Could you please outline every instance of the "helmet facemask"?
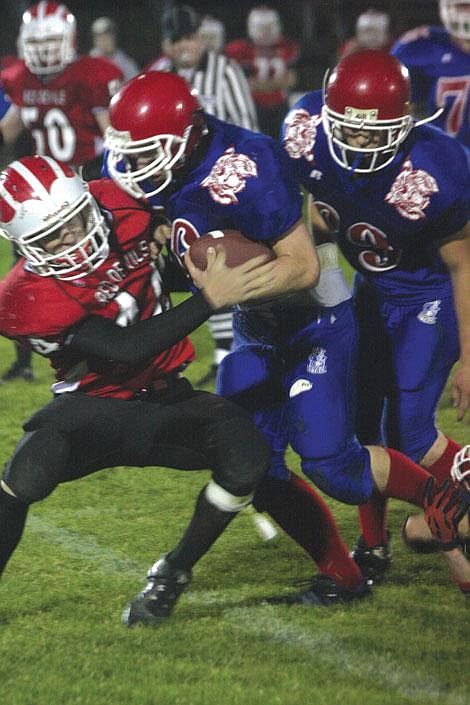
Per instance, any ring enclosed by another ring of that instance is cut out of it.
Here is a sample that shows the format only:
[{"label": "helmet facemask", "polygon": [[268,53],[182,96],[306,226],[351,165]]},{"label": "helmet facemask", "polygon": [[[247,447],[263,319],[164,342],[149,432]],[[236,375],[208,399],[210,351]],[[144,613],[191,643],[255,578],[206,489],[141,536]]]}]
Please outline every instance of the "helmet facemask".
[{"label": "helmet facemask", "polygon": [[107,165],[110,176],[128,193],[135,198],[149,198],[165,190],[173,179],[173,172],[183,166],[189,151],[193,145],[196,132],[193,125],[189,125],[185,130],[182,137],[174,134],[165,134],[157,135],[141,140],[132,140],[129,131],[118,131],[110,126],[106,129],[105,138],[105,144],[109,151],[107,158]]},{"label": "helmet facemask", "polygon": [[[413,127],[413,120],[411,115],[404,115],[394,119],[386,120],[377,120],[377,109],[365,110],[347,106],[344,114],[335,112],[325,104],[322,110],[322,118],[330,153],[334,160],[342,167],[360,174],[375,173],[391,164],[398,152],[401,144],[405,141]],[[351,145],[346,138],[365,131],[369,134],[369,143],[365,146]],[[347,136],[347,130],[352,132]]]},{"label": "helmet facemask", "polygon": [[[62,280],[73,280],[85,276],[96,269],[106,258],[109,252],[108,239],[109,229],[101,212],[95,200],[87,190],[73,205],[65,204],[60,212],[53,215],[50,220],[51,226],[19,236],[15,241],[18,250],[32,266],[37,274],[41,276],[53,276]],[[77,215],[81,218],[85,235],[76,242],[57,253],[48,252],[44,244],[59,237],[59,231],[70,223]]]}]

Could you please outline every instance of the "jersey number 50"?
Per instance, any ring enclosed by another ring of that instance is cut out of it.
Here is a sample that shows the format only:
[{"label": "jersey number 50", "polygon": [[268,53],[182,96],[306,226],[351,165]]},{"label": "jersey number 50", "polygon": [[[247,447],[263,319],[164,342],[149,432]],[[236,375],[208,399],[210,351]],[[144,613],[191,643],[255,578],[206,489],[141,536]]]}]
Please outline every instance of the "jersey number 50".
[{"label": "jersey number 50", "polygon": [[76,145],[76,134],[65,113],[61,110],[57,108],[53,108],[47,111],[44,117],[42,128],[38,127],[39,108],[33,106],[21,108],[21,118],[26,127],[30,129],[35,142],[36,153],[41,154],[47,154],[59,161],[65,162],[69,162],[73,161]]}]

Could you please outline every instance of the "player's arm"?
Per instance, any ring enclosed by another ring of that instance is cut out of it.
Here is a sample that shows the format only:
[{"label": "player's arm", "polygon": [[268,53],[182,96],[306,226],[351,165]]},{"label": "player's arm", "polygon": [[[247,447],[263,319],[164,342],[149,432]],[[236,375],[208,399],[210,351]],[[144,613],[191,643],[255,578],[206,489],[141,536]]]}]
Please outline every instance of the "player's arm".
[{"label": "player's arm", "polygon": [[66,339],[66,346],[86,356],[91,356],[131,365],[139,364],[162,352],[181,340],[208,319],[215,311],[252,298],[253,284],[256,279],[256,269],[264,259],[262,256],[230,269],[225,266],[225,253],[210,248],[208,252],[207,267],[204,273],[195,268],[188,258],[188,268],[191,275],[202,274],[204,281],[202,290],[173,309],[127,327],[122,327],[110,320],[100,316],[90,316],[73,329]]},{"label": "player's arm", "polygon": [[3,144],[9,145],[14,143],[18,136],[22,133],[25,128],[20,116],[19,110],[14,106],[12,105],[0,121],[0,146]]},{"label": "player's arm", "polygon": [[457,419],[461,421],[470,405],[470,220],[464,228],[451,237],[446,239],[440,248],[440,254],[448,269],[451,277],[453,289],[456,313],[458,321],[460,344],[460,366],[455,375],[452,382],[452,396],[454,405],[457,409]]}]

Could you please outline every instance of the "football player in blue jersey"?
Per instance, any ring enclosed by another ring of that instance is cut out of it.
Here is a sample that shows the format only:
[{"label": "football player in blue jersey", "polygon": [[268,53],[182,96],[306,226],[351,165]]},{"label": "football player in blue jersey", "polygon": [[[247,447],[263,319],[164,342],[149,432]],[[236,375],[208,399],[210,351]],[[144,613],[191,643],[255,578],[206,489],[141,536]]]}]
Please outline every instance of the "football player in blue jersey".
[{"label": "football player in blue jersey", "polygon": [[444,27],[421,26],[404,34],[393,47],[392,52],[409,69],[412,83],[412,111],[419,115],[432,115],[442,108],[441,114],[436,116],[435,124],[470,148],[470,0],[439,0],[440,13]]},{"label": "football player in blue jersey", "polygon": [[319,268],[311,237],[303,222],[298,181],[281,146],[268,137],[228,124],[203,113],[185,81],[171,74],[150,72],[130,81],[112,100],[110,106],[111,125],[106,135],[108,173],[126,191],[149,202],[155,208],[163,208],[172,224],[172,250],[183,260],[195,239],[210,231],[236,228],[252,239],[270,244],[277,258],[265,265],[266,279],[249,306],[239,306],[234,315],[234,349],[221,364],[217,391],[250,409],[273,449],[270,473],[255,497],[255,508],[267,511],[314,559],[322,572],[305,593],[288,597],[287,601],[320,604],[348,601],[367,593],[365,582],[348,555],[329,510],[310,485],[288,470],[283,456],[288,442],[301,457],[303,471],[329,493],[353,504],[367,501],[376,486],[381,493],[422,505],[429,474],[396,451],[361,446],[353,434],[353,398],[344,393],[355,368],[349,351],[355,348],[356,331],[350,293],[342,281],[332,250],[324,249],[322,278],[314,290]]},{"label": "football player in blue jersey", "polygon": [[[407,69],[394,57],[379,51],[361,51],[344,58],[328,75],[324,91],[310,92],[294,105],[284,121],[283,144],[301,183],[311,193],[330,233],[335,236],[345,257],[356,270],[355,301],[360,329],[357,435],[364,444],[382,443],[398,449],[425,468],[441,483],[447,476],[459,446],[435,427],[436,406],[455,361],[461,361],[452,383],[452,396],[460,420],[470,404],[470,178],[467,152],[457,140],[430,126],[415,122],[409,113],[410,83]],[[389,562],[385,497],[376,493],[360,509],[362,535],[353,555],[365,570],[372,561],[378,570],[386,568]],[[408,520],[413,533],[424,520],[418,516]]]}]

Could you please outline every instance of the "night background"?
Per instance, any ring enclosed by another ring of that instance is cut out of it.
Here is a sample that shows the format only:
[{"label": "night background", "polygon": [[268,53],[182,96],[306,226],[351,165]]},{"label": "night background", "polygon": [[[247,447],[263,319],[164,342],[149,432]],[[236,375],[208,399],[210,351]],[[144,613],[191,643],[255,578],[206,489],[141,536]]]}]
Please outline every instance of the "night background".
[{"label": "night background", "polygon": [[[298,68],[299,81],[297,90],[320,87],[324,70],[336,62],[336,46],[353,33],[355,20],[361,12],[371,7],[388,12],[392,18],[393,30],[395,36],[419,24],[439,24],[438,3],[434,0],[394,0],[377,2],[358,0],[270,0],[267,4],[280,12],[285,35],[300,41],[302,53]],[[163,11],[168,7],[177,4],[169,0],[144,0],[132,3],[128,0],[70,0],[65,3],[77,17],[79,49],[83,54],[90,49],[89,26],[95,18],[105,15],[115,18],[120,28],[120,46],[143,67],[160,53],[160,19]],[[246,19],[249,9],[258,3],[254,0],[238,0],[234,2],[222,2],[214,0],[195,0],[187,2],[202,14],[209,13],[225,22],[228,41],[245,35]],[[33,3],[22,0],[2,0],[2,15],[3,31],[0,35],[0,55],[15,53],[15,43],[23,11]]]}]

